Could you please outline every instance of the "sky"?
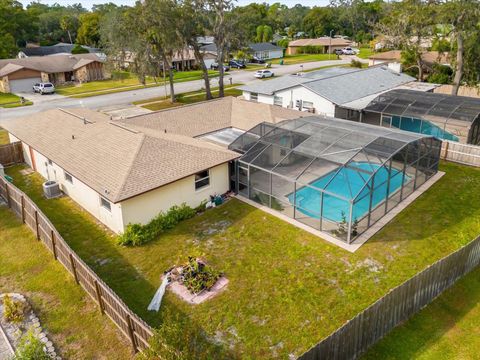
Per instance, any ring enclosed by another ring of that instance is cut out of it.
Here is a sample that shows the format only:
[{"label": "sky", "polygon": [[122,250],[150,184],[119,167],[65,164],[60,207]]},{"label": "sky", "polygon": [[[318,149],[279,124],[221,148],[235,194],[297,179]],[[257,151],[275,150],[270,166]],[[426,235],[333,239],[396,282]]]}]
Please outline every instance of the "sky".
[{"label": "sky", "polygon": [[[135,2],[135,0],[113,0],[111,1],[105,0],[58,0],[40,0],[41,3],[48,4],[52,4],[57,3],[61,5],[67,5],[75,3],[81,3],[84,7],[89,9],[95,4],[99,4],[104,3],[113,2],[119,5],[133,5]],[[264,2],[272,4],[272,3],[279,2],[284,4],[290,7],[296,5],[294,4],[300,3],[305,6],[315,6],[328,5],[329,0],[265,0],[256,2]],[[256,1],[242,0],[237,0],[236,5],[247,5]],[[26,6],[32,1],[30,0],[20,0],[20,2]]]}]

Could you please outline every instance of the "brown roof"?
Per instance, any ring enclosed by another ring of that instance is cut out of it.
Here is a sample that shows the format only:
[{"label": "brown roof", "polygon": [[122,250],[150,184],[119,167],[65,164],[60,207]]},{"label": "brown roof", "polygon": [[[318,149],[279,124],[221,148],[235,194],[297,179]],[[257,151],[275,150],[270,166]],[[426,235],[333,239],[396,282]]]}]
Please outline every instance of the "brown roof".
[{"label": "brown roof", "polygon": [[328,45],[337,46],[348,46],[352,43],[350,40],[339,38],[322,37],[314,39],[300,39],[293,41],[289,42],[288,47],[314,46],[330,46]]},{"label": "brown roof", "polygon": [[26,68],[49,73],[53,73],[71,71],[75,70],[90,63],[95,61],[100,62],[104,62],[96,55],[92,53],[88,54],[68,55],[43,56],[16,59],[6,59],[0,60],[0,76],[4,76],[10,73],[17,71],[21,68]]},{"label": "brown roof", "polygon": [[[449,55],[445,52],[440,54],[438,51],[429,51],[422,54],[422,59],[424,62],[433,64],[434,63],[446,64],[450,63]],[[401,61],[401,50],[393,50],[379,53],[370,56],[369,58],[374,60],[397,61]]]},{"label": "brown roof", "polygon": [[182,135],[172,134],[151,130],[140,132],[119,123],[110,121],[110,117],[91,110],[83,109],[66,110],[57,109],[39,113],[34,117],[10,120],[1,125],[16,137],[28,144],[79,180],[87,185],[112,202],[118,202],[162,186],[195,173],[221,164],[237,158],[238,154],[207,142]]},{"label": "brown roof", "polygon": [[288,119],[294,119],[302,116],[302,113],[298,111],[261,103],[256,103],[233,97],[225,97],[225,98],[208,101],[174,108],[137,116],[126,119],[120,121],[130,126],[142,131],[147,128],[169,133],[173,133],[191,137],[195,137],[219,130],[231,127],[237,128],[246,131],[264,121],[274,123]]}]

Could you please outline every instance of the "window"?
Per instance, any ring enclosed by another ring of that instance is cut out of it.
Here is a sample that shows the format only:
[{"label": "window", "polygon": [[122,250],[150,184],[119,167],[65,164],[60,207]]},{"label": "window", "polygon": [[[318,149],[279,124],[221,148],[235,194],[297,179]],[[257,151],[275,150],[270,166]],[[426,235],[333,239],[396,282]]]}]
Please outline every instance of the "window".
[{"label": "window", "polygon": [[69,173],[65,172],[64,172],[64,176],[66,181],[72,184],[73,184],[73,178]]},{"label": "window", "polygon": [[109,201],[102,197],[100,197],[101,202],[101,206],[109,211],[111,211],[111,205]]},{"label": "window", "polygon": [[53,164],[52,160],[48,159],[48,165],[53,165]]},{"label": "window", "polygon": [[258,93],[250,93],[250,100],[253,101],[258,101]]},{"label": "window", "polygon": [[301,109],[302,107],[302,100],[296,100],[295,104],[296,108]]},{"label": "window", "polygon": [[283,98],[279,96],[276,96],[275,94],[274,99],[274,105],[278,106],[282,106],[283,104]]},{"label": "window", "polygon": [[304,109],[313,109],[313,102],[307,101],[303,101],[303,105],[302,103]]},{"label": "window", "polygon": [[206,170],[195,174],[195,190],[198,190],[207,186],[210,184],[209,174],[209,170]]}]

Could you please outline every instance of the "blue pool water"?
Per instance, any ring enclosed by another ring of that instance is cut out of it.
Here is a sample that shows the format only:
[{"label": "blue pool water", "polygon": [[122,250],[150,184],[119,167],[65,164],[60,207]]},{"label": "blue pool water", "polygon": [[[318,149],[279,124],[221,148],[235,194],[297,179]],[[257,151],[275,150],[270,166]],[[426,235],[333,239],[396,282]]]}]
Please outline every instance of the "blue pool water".
[{"label": "blue pool water", "polygon": [[413,118],[414,119],[394,116],[392,118],[392,126],[408,131],[413,132],[425,134],[434,136],[440,139],[448,140],[457,142],[460,140],[456,136],[444,130],[432,123],[424,119],[422,125],[422,120]]},{"label": "blue pool water", "polygon": [[[335,177],[336,171],[333,171],[309,184],[318,188],[324,188],[330,180],[334,177],[333,179],[325,190],[343,197],[347,199],[352,199],[362,188],[368,178],[369,174],[359,172],[354,168],[370,171],[379,169],[375,176],[375,184],[383,183],[375,188],[372,198],[372,209],[385,200],[387,189],[388,170],[378,165],[361,162],[349,163],[349,167],[343,167]],[[319,219],[320,215],[321,192],[310,187],[305,186],[296,191],[297,210],[311,217]],[[350,211],[350,204],[349,202],[324,193],[323,206],[323,218],[333,221],[338,222],[342,221],[342,210],[348,219]],[[360,219],[368,213],[370,200],[369,189],[365,188],[359,198],[360,200],[354,205],[352,219]],[[392,168],[392,172],[390,180],[390,194],[401,187],[403,177],[398,170]],[[288,196],[290,203],[294,204],[294,192]],[[411,179],[406,175],[404,182],[406,183]]]}]

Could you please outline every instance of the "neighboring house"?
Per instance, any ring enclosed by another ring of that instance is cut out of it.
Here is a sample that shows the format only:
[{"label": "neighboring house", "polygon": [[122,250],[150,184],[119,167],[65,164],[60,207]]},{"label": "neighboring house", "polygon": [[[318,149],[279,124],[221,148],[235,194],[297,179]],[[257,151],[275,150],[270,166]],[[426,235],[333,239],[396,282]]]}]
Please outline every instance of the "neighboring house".
[{"label": "neighboring house", "polygon": [[109,116],[87,109],[51,110],[37,114],[33,117],[11,120],[2,125],[9,133],[11,141],[21,141],[26,162],[46,179],[56,180],[63,191],[106,226],[118,233],[122,232],[129,223],[147,223],[160,212],[184,203],[194,207],[209,199],[210,195],[227,193],[231,188],[232,161],[240,155],[227,149],[227,145],[247,130],[263,121],[274,123],[298,117],[298,112],[228,97],[220,99],[152,113],[120,121],[111,121]]},{"label": "neighboring house", "polygon": [[271,43],[266,42],[262,43],[252,43],[248,45],[249,50],[255,58],[266,60],[267,59],[273,59],[282,58],[284,49],[280,46],[274,45]]},{"label": "neighboring house", "polygon": [[[65,55],[72,54],[73,44],[63,43],[59,43],[52,46],[31,46],[21,49],[17,55],[18,58],[25,58],[35,56]],[[81,46],[90,53],[96,54],[99,57],[105,61],[106,57],[102,50],[83,45]]]},{"label": "neighboring house", "polygon": [[99,57],[94,54],[81,54],[77,55],[59,55],[52,57],[31,57],[20,59],[6,59],[0,60],[0,92],[8,93],[27,92],[32,91],[33,85],[37,82],[51,82],[56,85],[71,82],[76,82],[80,83],[105,79],[107,75],[104,67],[104,63]]},{"label": "neighboring house", "polygon": [[298,53],[300,48],[307,46],[313,46],[322,48],[322,53],[333,53],[337,49],[341,49],[348,46],[352,46],[352,42],[349,39],[339,38],[321,37],[314,39],[300,39],[289,42],[286,54],[290,55],[294,55]]},{"label": "neighboring house", "polygon": [[[383,63],[387,63],[394,62],[401,63],[402,60],[401,55],[401,50],[390,50],[392,51],[381,52],[373,55],[369,57],[369,66],[373,66],[378,65]],[[427,51],[422,54],[422,59],[424,63],[428,66],[435,64],[450,66],[451,60],[448,53],[440,53],[437,51]]]},{"label": "neighboring house", "polygon": [[379,66],[365,69],[359,69],[340,67],[330,68],[297,75],[288,75],[265,81],[260,81],[253,84],[240,87],[246,100],[274,105],[304,111],[349,119],[354,114],[339,115],[339,109],[347,108],[352,110],[357,110],[365,106],[377,95],[381,93],[415,81],[413,77],[393,71],[386,66]]}]

